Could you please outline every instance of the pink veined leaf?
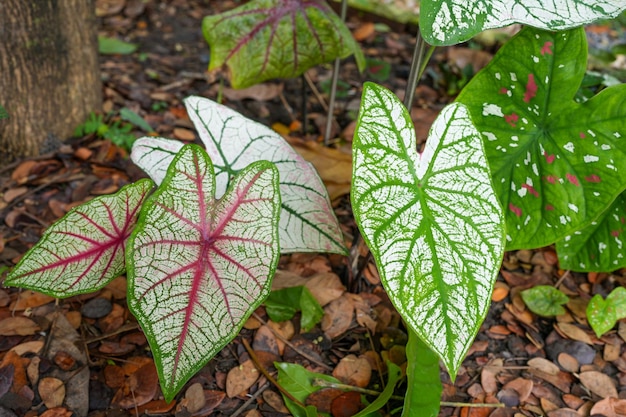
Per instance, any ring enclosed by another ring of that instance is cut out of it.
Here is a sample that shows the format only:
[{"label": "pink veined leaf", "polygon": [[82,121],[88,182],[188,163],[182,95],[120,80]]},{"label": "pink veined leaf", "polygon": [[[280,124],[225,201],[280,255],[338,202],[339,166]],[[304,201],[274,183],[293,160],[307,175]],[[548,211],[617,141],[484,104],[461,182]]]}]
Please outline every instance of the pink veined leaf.
[{"label": "pink veined leaf", "polygon": [[360,71],[365,68],[365,57],[346,26],[324,0],[253,0],[241,6],[221,14],[205,17],[203,23],[203,33],[211,48],[210,70],[226,65],[229,67],[233,88],[245,88],[272,78],[287,78],[299,76],[308,69],[318,64],[354,54]]},{"label": "pink veined leaf", "polygon": [[62,218],[48,228],[38,243],[28,251],[5,280],[6,285],[27,288],[60,298],[96,291],[125,271],[125,249],[126,241],[133,229],[142,203],[155,184],[150,180],[145,179],[124,187],[115,194],[98,197],[71,210]]},{"label": "pink veined leaf", "polygon": [[280,197],[277,168],[270,162],[258,161],[241,170],[220,200],[215,199],[215,176],[212,164],[206,152],[196,145],[185,145],[173,160],[161,185],[145,204],[136,229],[130,239],[128,256],[129,306],[144,330],[153,352],[165,398],[169,402],[189,379],[224,346],[237,335],[245,320],[268,295],[280,252],[278,237],[278,221],[280,210]]}]

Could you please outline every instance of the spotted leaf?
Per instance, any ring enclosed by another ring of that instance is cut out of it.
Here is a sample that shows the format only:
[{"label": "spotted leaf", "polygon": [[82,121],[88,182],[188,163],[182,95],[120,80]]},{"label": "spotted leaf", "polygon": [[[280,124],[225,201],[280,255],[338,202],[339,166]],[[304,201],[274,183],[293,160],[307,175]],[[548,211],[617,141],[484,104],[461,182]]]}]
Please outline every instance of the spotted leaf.
[{"label": "spotted leaf", "polygon": [[392,301],[402,316],[416,333],[445,363],[450,373],[454,376],[475,336],[488,309],[493,285],[503,255],[503,215],[493,189],[479,134],[472,124],[466,108],[459,104],[450,105],[443,110],[432,126],[425,150],[420,156],[416,150],[416,138],[409,114],[396,97],[385,88],[366,82],[353,145],[353,178],[351,198],[357,224],[377,263],[382,281]]},{"label": "spotted leaf", "polygon": [[421,32],[425,40],[434,45],[451,45],[465,41],[484,30],[502,27],[515,23],[520,23],[542,29],[555,30],[564,30],[590,23],[596,20],[615,17],[622,11],[626,9],[626,3],[622,0],[551,0],[547,1],[513,0],[478,0],[469,2],[464,0],[422,0],[421,5],[420,24]]},{"label": "spotted leaf", "polygon": [[318,64],[354,54],[361,71],[365,66],[365,60],[362,52],[346,26],[324,0],[254,0],[234,9],[218,15],[204,17],[203,23],[203,33],[211,48],[210,71],[226,64],[230,70],[231,82],[234,88],[244,88],[274,78],[289,78],[298,76],[308,69]]},{"label": "spotted leaf", "polygon": [[618,320],[626,318],[626,288],[622,287],[616,287],[607,297],[605,301],[600,294],[596,294],[589,302],[586,311],[588,321],[599,339],[605,333],[613,328]]},{"label": "spotted leaf", "polygon": [[[216,193],[217,199],[224,193],[232,176],[253,161],[266,160],[274,162],[280,173],[280,187],[282,199],[282,208],[279,225],[281,250],[285,253],[298,252],[330,252],[346,254],[342,233],[329,200],[326,188],[311,164],[306,161],[277,133],[265,126],[246,118],[225,106],[201,97],[188,97],[185,101],[188,113],[196,128],[214,165],[216,176]],[[158,183],[162,177],[163,167],[167,167],[180,145],[178,141],[147,137],[136,140],[130,157]]]},{"label": "spotted leaf", "polygon": [[150,343],[166,400],[170,401],[190,377],[224,346],[237,335],[244,322],[268,294],[279,256],[278,232],[277,227],[280,208],[280,194],[278,188],[278,173],[271,162],[258,161],[243,169],[234,179],[220,200],[215,199],[215,177],[209,156],[197,145],[187,145],[177,154],[169,168],[162,184],[142,208],[137,226],[130,239],[128,256],[129,306],[141,325]]},{"label": "spotted leaf", "polygon": [[600,272],[611,271],[626,267],[626,247],[624,243],[626,224],[626,193],[621,193],[612,205],[587,227],[573,233],[556,244],[560,268],[583,272],[595,271]]},{"label": "spotted leaf", "polygon": [[626,187],[626,170],[620,162],[626,159],[626,106],[624,101],[626,85],[610,87],[580,105],[572,100],[585,73],[587,45],[583,29],[554,33],[525,28],[500,50],[489,65],[474,77],[458,97],[458,101],[468,106],[475,124],[482,135],[495,186],[506,215],[507,249],[534,248],[549,245],[582,228],[599,216]]},{"label": "spotted leaf", "polygon": [[135,225],[140,208],[144,200],[153,187],[152,181],[145,179],[126,186],[113,195],[101,196],[74,208],[47,229],[38,243],[29,250],[10,273],[5,281],[6,285],[32,289],[55,297],[62,298],[84,293],[94,292],[125,272],[125,252],[126,242]]}]

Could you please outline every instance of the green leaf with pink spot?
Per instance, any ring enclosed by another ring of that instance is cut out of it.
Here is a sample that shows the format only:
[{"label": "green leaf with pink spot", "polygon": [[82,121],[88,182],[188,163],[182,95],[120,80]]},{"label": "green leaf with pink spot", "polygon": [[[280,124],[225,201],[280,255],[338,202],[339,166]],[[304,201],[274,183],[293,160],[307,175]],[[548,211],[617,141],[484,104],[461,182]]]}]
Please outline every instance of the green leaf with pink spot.
[{"label": "green leaf with pink spot", "polygon": [[280,195],[278,183],[278,172],[272,163],[265,161],[254,162],[237,174],[220,200],[215,200],[216,182],[212,163],[204,150],[195,145],[185,145],[173,160],[161,185],[143,206],[137,225],[130,239],[127,257],[129,281],[129,306],[141,325],[150,343],[165,398],[169,402],[186,382],[220,350],[237,335],[244,322],[268,295],[279,256],[278,221],[280,210]]},{"label": "green leaf with pink spot", "polygon": [[354,54],[361,71],[365,68],[365,60],[362,52],[346,26],[324,0],[253,0],[232,10],[217,15],[205,17],[202,25],[204,35],[211,48],[210,70],[227,65],[230,71],[231,81],[234,88],[244,88],[274,78],[292,78],[300,75],[313,66]]},{"label": "green leaf with pink spot", "polygon": [[6,285],[32,289],[59,298],[64,298],[79,294],[93,292],[103,287],[112,280],[125,272],[125,253],[127,241],[136,223],[140,208],[144,200],[155,184],[150,180],[145,179],[124,187],[115,194],[98,197],[72,209],[62,218],[48,228],[38,243],[29,250],[10,273],[5,281]]},{"label": "green leaf with pink spot", "polygon": [[612,271],[626,267],[626,193],[621,193],[611,206],[588,226],[567,236],[556,244],[560,268],[581,272],[587,272],[591,271],[602,272]]},{"label": "green leaf with pink spot", "polygon": [[[313,166],[301,156],[277,133],[265,126],[246,118],[229,108],[206,98],[192,96],[185,99],[187,110],[212,161],[216,174],[216,198],[221,197],[235,174],[252,162],[262,160],[272,161],[279,170],[282,205],[279,228],[282,253],[301,252],[332,252],[347,255],[341,230],[329,200],[325,186]],[[156,183],[160,184],[171,161],[182,146],[181,142],[161,138],[143,137],[134,142],[131,159],[149,174]]]},{"label": "green leaf with pink spot", "polygon": [[598,338],[614,327],[617,321],[626,317],[626,288],[622,287],[616,287],[607,297],[605,301],[601,295],[597,294],[591,299],[587,307],[586,312],[587,318],[590,325],[596,334]]},{"label": "green leaf with pink spot", "polygon": [[351,197],[355,218],[363,236],[376,261],[382,282],[391,300],[403,318],[424,343],[440,357],[453,377],[470,347],[490,304],[492,289],[502,258],[504,246],[503,214],[493,188],[479,132],[474,127],[465,106],[456,103],[444,108],[432,127],[423,153],[418,155],[414,128],[409,114],[400,101],[388,89],[366,82],[353,143],[353,177]]},{"label": "green leaf with pink spot", "polygon": [[515,23],[520,23],[542,29],[553,30],[564,30],[587,24],[599,19],[606,19],[615,17],[622,11],[626,10],[626,3],[622,0],[551,0],[547,1],[525,0],[422,0],[420,14],[420,29],[425,40],[434,45],[451,45],[465,41],[484,30],[502,27]]},{"label": "green leaf with pink spot", "polygon": [[626,187],[626,170],[620,161],[626,160],[626,106],[624,101],[626,85],[609,87],[581,105],[573,100],[585,73],[587,49],[585,34],[583,28],[557,33],[525,28],[497,53],[490,64],[475,76],[458,97],[458,101],[468,106],[475,124],[482,135],[495,187],[506,214],[507,249],[534,248],[549,245],[588,225],[602,213]]}]

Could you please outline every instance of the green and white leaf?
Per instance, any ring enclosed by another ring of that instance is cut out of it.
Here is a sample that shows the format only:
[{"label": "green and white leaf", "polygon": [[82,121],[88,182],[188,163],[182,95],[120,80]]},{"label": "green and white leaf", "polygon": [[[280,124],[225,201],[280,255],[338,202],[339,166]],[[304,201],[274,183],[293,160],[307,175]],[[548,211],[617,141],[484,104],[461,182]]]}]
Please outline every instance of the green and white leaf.
[{"label": "green and white leaf", "polygon": [[228,66],[233,88],[244,88],[274,78],[288,78],[297,77],[313,66],[354,54],[360,70],[365,69],[365,61],[363,53],[344,22],[338,17],[324,0],[252,0],[236,8],[217,15],[205,17],[202,24],[202,30],[211,50],[210,71],[224,65]]},{"label": "green and white leaf", "polygon": [[503,214],[494,192],[480,137],[463,105],[454,104],[445,108],[432,126],[425,150],[421,156],[417,153],[415,132],[408,112],[390,91],[371,83],[366,83],[353,144],[353,167],[352,202],[354,214],[362,234],[376,260],[383,283],[394,305],[413,330],[443,360],[453,378],[471,344],[488,309],[494,281],[500,265],[504,247]]},{"label": "green and white leaf", "polygon": [[97,291],[126,271],[125,256],[127,240],[134,228],[141,205],[155,184],[150,179],[145,179],[124,187],[115,194],[97,197],[72,209],[64,216],[47,229],[38,243],[29,250],[7,277],[5,284],[35,290],[59,298]]},{"label": "green and white leaf", "polygon": [[593,271],[600,272],[612,271],[626,267],[626,247],[624,240],[626,225],[626,193],[624,192],[617,197],[610,207],[588,226],[581,230],[577,231],[558,242],[556,246],[558,255],[560,268],[574,271],[585,272]]},{"label": "green and white leaf", "polygon": [[507,250],[543,247],[558,241],[588,225],[604,211],[626,187],[626,171],[620,161],[626,160],[626,107],[624,103],[626,85],[609,87],[584,103],[575,103],[574,97],[585,74],[587,45],[584,30],[580,28],[564,32],[547,32],[526,27],[498,51],[489,65],[474,77],[456,100],[467,105],[477,128],[481,132],[498,197],[505,210],[507,225]]},{"label": "green and white leaf", "polygon": [[588,321],[598,338],[613,328],[618,320],[626,318],[626,288],[622,287],[616,287],[607,297],[605,301],[601,295],[597,294],[591,299],[587,307],[586,313]]},{"label": "green and white leaf", "polygon": [[[216,174],[216,198],[222,195],[234,175],[253,161],[266,160],[273,162],[279,170],[282,205],[279,227],[282,253],[303,252],[328,252],[347,254],[341,230],[329,200],[325,186],[313,166],[302,157],[277,133],[265,126],[246,118],[229,108],[208,99],[193,96],[185,99],[187,111],[199,134],[213,163]],[[134,162],[148,173],[158,185],[164,171],[178,149],[178,142],[159,138],[144,137],[136,141],[131,156]]]},{"label": "green and white leaf", "polygon": [[162,184],[143,206],[137,226],[130,239],[127,257],[129,282],[129,307],[141,325],[149,341],[165,398],[169,402],[186,382],[220,350],[237,335],[244,322],[268,295],[280,253],[277,227],[280,205],[277,169],[268,161],[258,161],[243,169],[233,180],[220,200],[215,199],[216,184],[212,164],[206,152],[196,145],[186,145],[175,157]]},{"label": "green and white leaf", "polygon": [[626,3],[622,0],[550,0],[546,1],[526,0],[478,0],[474,1],[458,0],[421,0],[420,28],[422,35],[427,42],[434,45],[450,45],[460,43],[485,30],[507,26],[514,23],[519,23],[542,29],[556,31],[568,29],[587,24],[599,19],[613,18],[626,9]]}]

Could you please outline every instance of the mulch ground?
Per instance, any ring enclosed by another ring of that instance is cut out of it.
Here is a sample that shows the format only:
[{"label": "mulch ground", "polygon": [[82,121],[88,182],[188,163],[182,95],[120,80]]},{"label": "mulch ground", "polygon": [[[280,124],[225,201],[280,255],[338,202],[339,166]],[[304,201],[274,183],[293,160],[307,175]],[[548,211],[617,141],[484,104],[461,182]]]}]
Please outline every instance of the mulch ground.
[{"label": "mulch ground", "polygon": [[[350,258],[315,254],[282,256],[274,286],[306,285],[325,308],[322,322],[309,332],[300,330],[299,315],[284,323],[272,323],[262,306],[246,324],[240,335],[194,376],[171,404],[164,403],[146,339],[126,305],[126,280],[122,276],[97,293],[60,300],[32,292],[9,288],[0,289],[0,416],[127,416],[150,415],[202,416],[288,416],[278,389],[256,369],[260,366],[275,376],[274,361],[300,364],[312,370],[333,375],[348,384],[380,391],[386,381],[385,361],[404,366],[406,335],[403,324],[383,291],[374,263],[360,244]],[[626,280],[624,273],[581,274],[560,270],[554,248],[506,253],[489,314],[454,383],[442,368],[443,390],[441,416],[626,416],[626,321],[599,339],[586,323],[585,305],[594,294],[606,295]],[[99,1],[100,33],[140,44],[134,55],[101,56],[105,113],[126,107],[138,113],[162,136],[198,141],[181,100],[189,95],[198,95],[214,99],[222,93],[226,104],[248,117],[271,126],[287,137],[318,169],[329,189],[349,247],[357,233],[347,196],[351,175],[349,149],[363,81],[378,75],[372,71],[361,76],[350,59],[343,65],[341,90],[330,150],[320,145],[331,66],[321,66],[307,72],[307,78],[272,82],[242,92],[229,89],[223,74],[205,72],[210,55],[200,30],[202,17],[237,5],[232,1],[175,0],[167,2],[132,0]],[[125,149],[91,135],[70,139],[47,154],[0,166],[0,266],[12,267],[41,236],[42,231],[71,208],[98,195],[108,194],[145,175],[131,163]],[[489,52],[459,47],[436,52],[411,110],[419,140],[423,142],[438,111],[453,98],[467,63],[477,69],[490,59]],[[412,34],[395,25],[392,32],[380,33],[371,21],[353,12],[348,22],[368,57],[390,63],[391,73],[381,82],[402,97],[414,41]],[[539,284],[556,285],[570,296],[566,314],[552,320],[532,315],[521,300],[520,291]],[[310,401],[335,417],[351,415],[363,405],[361,395],[330,395]],[[394,399],[382,411],[385,416],[402,405]],[[496,404],[500,407],[464,407],[462,403]],[[243,341],[249,342],[257,360],[252,360]]]}]

